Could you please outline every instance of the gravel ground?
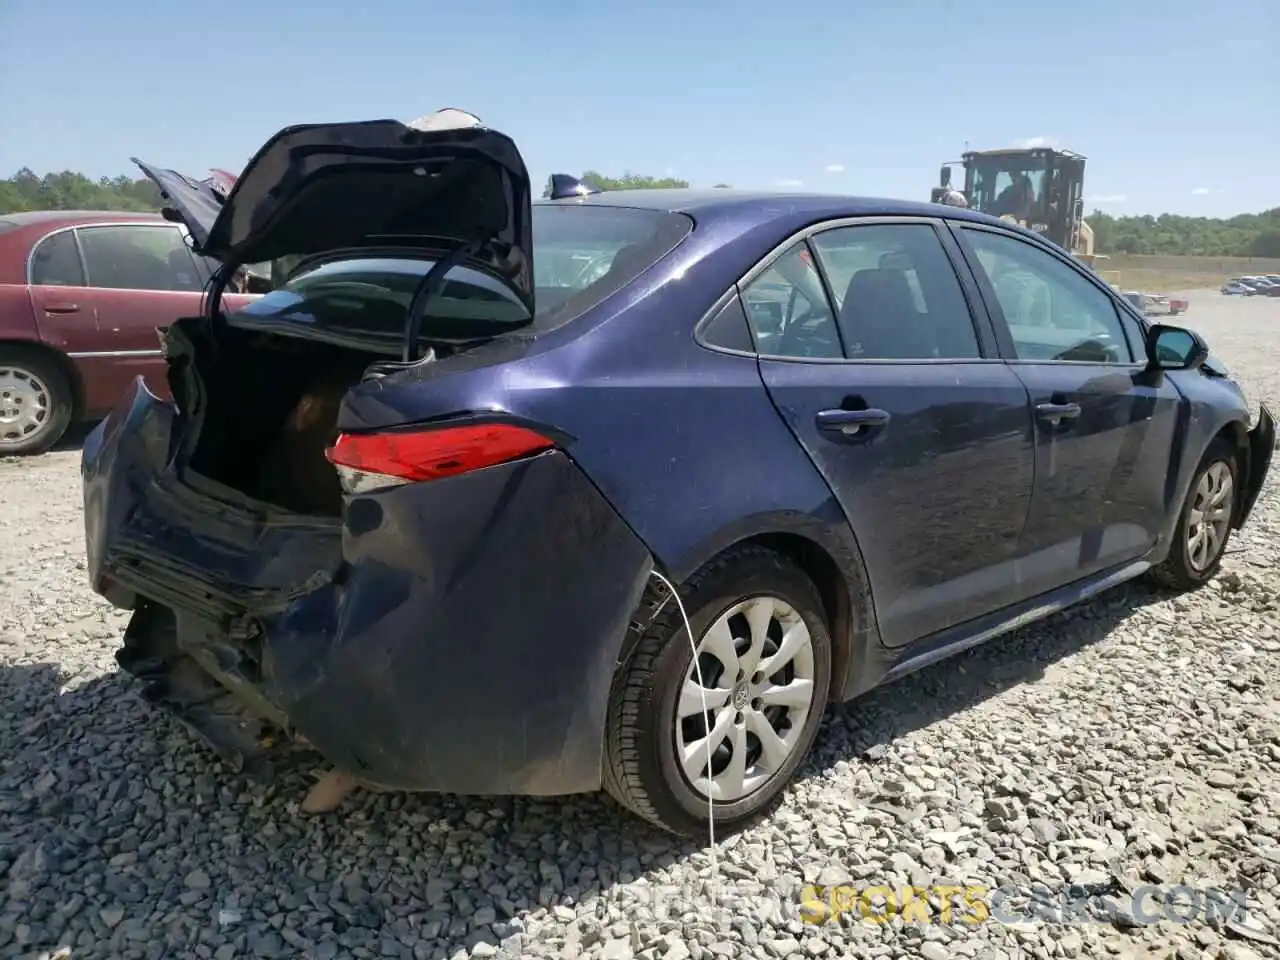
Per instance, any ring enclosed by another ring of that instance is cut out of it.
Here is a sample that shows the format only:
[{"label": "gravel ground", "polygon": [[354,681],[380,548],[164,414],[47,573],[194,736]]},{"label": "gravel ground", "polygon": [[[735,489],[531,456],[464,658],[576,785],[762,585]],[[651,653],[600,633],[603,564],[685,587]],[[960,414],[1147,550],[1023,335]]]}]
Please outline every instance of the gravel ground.
[{"label": "gravel ground", "polygon": [[[836,710],[807,769],[776,814],[720,846],[715,887],[707,850],[647,830],[598,796],[552,802],[361,794],[336,815],[306,819],[296,811],[312,775],[306,768],[268,789],[227,772],[175,725],[149,714],[113,669],[112,653],[125,622],[85,586],[76,449],[0,464],[0,874],[0,956],[149,957],[647,957],[1061,957],[1110,955],[1177,958],[1280,956],[1280,541],[1280,484],[1271,482],[1218,580],[1196,595],[1173,599],[1133,584]],[[979,908],[957,907],[949,923],[880,922],[850,914],[823,925],[805,924],[797,911],[802,884],[904,887],[954,883],[1023,891],[981,924]],[[1187,322],[1207,335],[1256,400],[1280,404],[1280,301],[1232,300],[1197,291]],[[1002,923],[1037,882],[1056,896],[1070,883],[1083,885],[1090,912],[1069,923],[1043,909],[1032,920]],[[1207,920],[1193,915],[1210,890],[1245,890],[1249,919],[1222,906]],[[1134,913],[1125,894],[1158,883],[1167,905],[1148,897]]]}]

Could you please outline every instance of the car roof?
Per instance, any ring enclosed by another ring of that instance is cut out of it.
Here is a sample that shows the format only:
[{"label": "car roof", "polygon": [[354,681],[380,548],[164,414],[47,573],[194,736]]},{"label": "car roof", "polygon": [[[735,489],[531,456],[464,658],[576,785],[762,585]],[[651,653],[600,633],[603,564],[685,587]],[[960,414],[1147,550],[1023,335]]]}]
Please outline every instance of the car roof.
[{"label": "car roof", "polygon": [[58,220],[103,219],[127,219],[162,220],[160,213],[141,211],[81,210],[40,210],[4,214],[3,219],[25,225]]},{"label": "car roof", "polygon": [[0,227],[11,230],[37,226],[52,226],[109,221],[142,222],[167,222],[160,214],[152,212],[88,210],[40,210],[0,214]]},{"label": "car roof", "polygon": [[540,200],[539,204],[562,205],[588,205],[639,208],[690,214],[696,219],[716,215],[741,216],[755,214],[762,223],[783,214],[809,214],[818,219],[869,216],[944,216],[981,222],[1000,222],[995,218],[963,208],[916,201],[816,193],[711,189],[672,188],[613,191],[556,200]]}]

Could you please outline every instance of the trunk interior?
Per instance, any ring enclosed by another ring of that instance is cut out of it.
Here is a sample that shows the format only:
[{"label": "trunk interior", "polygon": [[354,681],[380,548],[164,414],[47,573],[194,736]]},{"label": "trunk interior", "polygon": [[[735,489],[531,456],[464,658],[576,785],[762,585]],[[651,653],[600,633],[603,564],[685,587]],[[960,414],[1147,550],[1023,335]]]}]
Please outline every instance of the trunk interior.
[{"label": "trunk interior", "polygon": [[206,412],[188,467],[193,472],[263,502],[299,514],[336,517],[342,514],[342,493],[337,473],[324,457],[344,393],[361,380],[367,367],[387,357],[298,338],[277,336],[222,327],[215,346],[202,336],[195,340],[195,366],[199,383],[183,370],[170,370],[171,388],[181,410],[202,402]]}]

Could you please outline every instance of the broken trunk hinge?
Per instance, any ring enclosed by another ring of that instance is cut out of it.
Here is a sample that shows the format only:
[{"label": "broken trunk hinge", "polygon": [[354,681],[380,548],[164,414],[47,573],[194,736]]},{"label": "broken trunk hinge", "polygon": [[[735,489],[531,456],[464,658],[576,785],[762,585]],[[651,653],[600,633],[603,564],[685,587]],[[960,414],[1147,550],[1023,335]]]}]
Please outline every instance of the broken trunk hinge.
[{"label": "broken trunk hinge", "polygon": [[415,360],[416,347],[425,308],[430,299],[441,289],[449,271],[482,247],[488,240],[482,239],[458,247],[431,267],[418,285],[409,306],[406,318],[402,351],[402,361],[408,363]]}]

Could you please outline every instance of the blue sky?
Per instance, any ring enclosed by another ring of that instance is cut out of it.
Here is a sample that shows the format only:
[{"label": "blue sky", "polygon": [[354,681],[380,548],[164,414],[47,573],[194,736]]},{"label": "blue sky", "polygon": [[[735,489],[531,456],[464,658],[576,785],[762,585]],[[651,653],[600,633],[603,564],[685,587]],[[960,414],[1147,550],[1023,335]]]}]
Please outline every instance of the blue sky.
[{"label": "blue sky", "polygon": [[406,120],[443,106],[462,107],[515,137],[538,184],[552,171],[673,174],[705,187],[721,181],[740,187],[796,186],[818,190],[926,199],[942,161],[957,158],[967,140],[974,149],[1039,139],[1086,154],[1089,203],[1115,213],[1233,214],[1280,206],[1280,4],[1273,0],[1115,0],[946,2],[935,0],[684,1],[491,0],[475,4],[432,0],[269,3],[165,4],[128,0],[0,0],[0,173],[77,169],[94,176],[131,172],[131,154],[198,175],[217,165],[238,171],[266,137],[288,123],[392,117]]}]

